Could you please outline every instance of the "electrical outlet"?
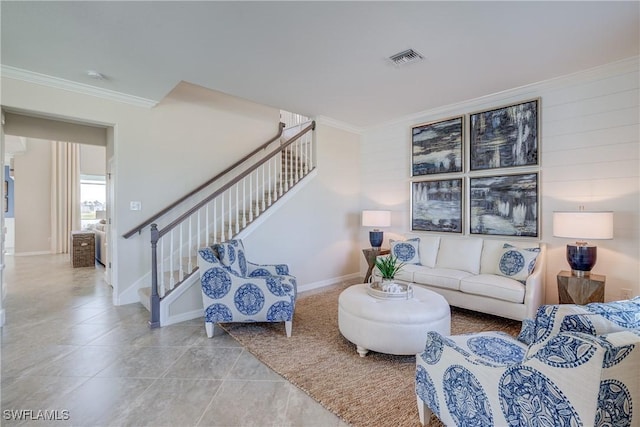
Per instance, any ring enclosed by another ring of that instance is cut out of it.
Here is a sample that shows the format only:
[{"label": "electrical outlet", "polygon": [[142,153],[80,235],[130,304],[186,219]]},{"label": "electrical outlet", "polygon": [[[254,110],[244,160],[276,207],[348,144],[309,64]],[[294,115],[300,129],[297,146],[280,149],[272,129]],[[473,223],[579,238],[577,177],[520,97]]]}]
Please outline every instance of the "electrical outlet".
[{"label": "electrical outlet", "polygon": [[622,299],[631,299],[631,289],[625,288],[624,288],[620,290],[620,295]]}]

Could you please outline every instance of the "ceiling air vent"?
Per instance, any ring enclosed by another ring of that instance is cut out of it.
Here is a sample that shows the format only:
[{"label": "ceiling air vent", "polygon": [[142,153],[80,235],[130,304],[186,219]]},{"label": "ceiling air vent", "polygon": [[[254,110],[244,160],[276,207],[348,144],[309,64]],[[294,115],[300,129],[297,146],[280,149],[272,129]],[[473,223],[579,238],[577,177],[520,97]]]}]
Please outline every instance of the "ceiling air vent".
[{"label": "ceiling air vent", "polygon": [[424,59],[422,55],[412,49],[409,49],[391,56],[389,58],[396,66],[400,66],[406,64],[418,61]]}]

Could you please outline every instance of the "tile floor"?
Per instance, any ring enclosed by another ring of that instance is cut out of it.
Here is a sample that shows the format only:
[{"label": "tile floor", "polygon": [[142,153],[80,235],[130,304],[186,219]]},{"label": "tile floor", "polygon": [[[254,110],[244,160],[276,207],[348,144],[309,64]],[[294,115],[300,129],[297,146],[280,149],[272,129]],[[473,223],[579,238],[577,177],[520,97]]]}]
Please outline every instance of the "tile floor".
[{"label": "tile floor", "polygon": [[[153,330],[147,328],[148,312],[139,304],[113,307],[110,287],[103,281],[104,267],[71,269],[68,255],[43,255],[24,257],[6,256],[5,281],[7,285],[6,307],[6,325],[2,328],[1,353],[1,425],[146,426],[347,426],[342,421],[260,362],[220,329],[214,338],[207,339],[201,319]],[[58,421],[41,421],[44,416],[55,416]],[[21,415],[32,420],[20,421],[11,418]]]}]

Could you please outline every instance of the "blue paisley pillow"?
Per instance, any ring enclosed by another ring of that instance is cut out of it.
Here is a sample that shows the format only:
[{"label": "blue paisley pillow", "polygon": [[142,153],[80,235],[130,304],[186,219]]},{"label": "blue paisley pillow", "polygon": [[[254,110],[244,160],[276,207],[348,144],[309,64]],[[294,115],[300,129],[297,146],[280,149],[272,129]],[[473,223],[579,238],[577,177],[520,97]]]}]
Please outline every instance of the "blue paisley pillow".
[{"label": "blue paisley pillow", "polygon": [[391,251],[391,255],[395,257],[401,262],[407,264],[420,264],[419,252],[419,248],[420,238],[414,238],[408,240],[402,241],[398,241],[390,240]]},{"label": "blue paisley pillow", "polygon": [[541,248],[518,248],[508,244],[504,244],[503,251],[498,263],[497,274],[525,283],[527,278],[533,271],[538,256]]}]

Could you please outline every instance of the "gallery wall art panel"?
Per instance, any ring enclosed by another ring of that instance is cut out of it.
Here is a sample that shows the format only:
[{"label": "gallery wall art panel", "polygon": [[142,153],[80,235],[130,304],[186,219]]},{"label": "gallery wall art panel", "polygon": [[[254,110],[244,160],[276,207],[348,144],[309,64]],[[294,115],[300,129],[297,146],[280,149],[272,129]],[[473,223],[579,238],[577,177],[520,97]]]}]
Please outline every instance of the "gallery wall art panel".
[{"label": "gallery wall art panel", "polygon": [[441,121],[419,125],[412,128],[412,176],[418,176],[445,173],[461,172],[463,167],[462,163],[463,155],[462,149],[463,145],[463,117],[457,117]]},{"label": "gallery wall art panel", "polygon": [[538,125],[539,121],[538,112],[538,99],[518,104],[499,108],[470,115],[469,147],[470,153],[470,170],[477,170],[538,165]]},{"label": "gallery wall art panel", "polygon": [[412,182],[412,191],[411,224],[413,231],[429,231],[462,233],[462,218],[463,182],[462,178],[454,179]]},{"label": "gallery wall art panel", "polygon": [[470,178],[470,234],[477,234],[530,237],[539,237],[538,214],[539,194],[538,187],[538,173],[528,173],[526,174],[502,175]]}]

